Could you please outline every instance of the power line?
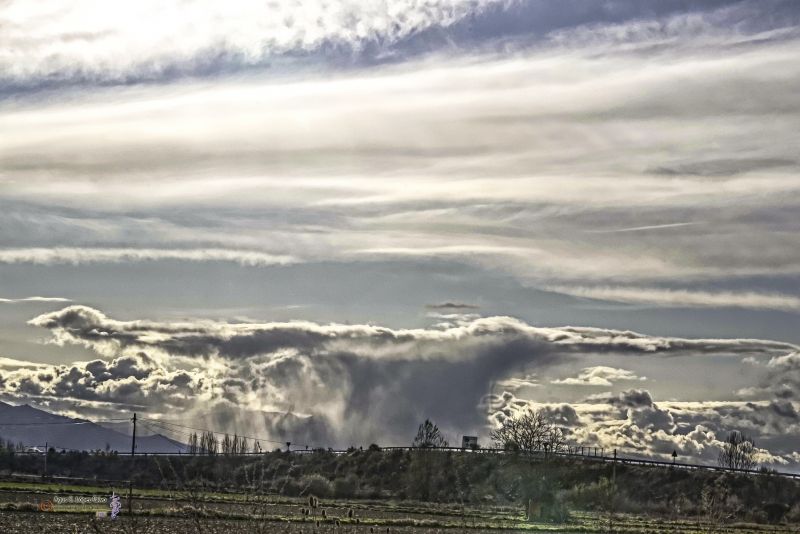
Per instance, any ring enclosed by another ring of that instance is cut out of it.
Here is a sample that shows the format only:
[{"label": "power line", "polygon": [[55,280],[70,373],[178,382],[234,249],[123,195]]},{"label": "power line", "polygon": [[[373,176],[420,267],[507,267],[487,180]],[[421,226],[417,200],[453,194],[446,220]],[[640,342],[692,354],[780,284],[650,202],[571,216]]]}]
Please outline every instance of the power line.
[{"label": "power line", "polygon": [[187,438],[191,436],[191,433],[186,431],[180,431],[175,429],[171,429],[163,426],[146,423],[144,418],[139,418],[138,423],[147,430],[151,432],[156,435],[160,435],[161,432],[168,431],[175,435],[179,436],[182,438],[186,437]]},{"label": "power line", "polygon": [[21,423],[17,422],[13,423],[0,423],[0,427],[15,426],[35,426],[58,425],[80,425],[104,423],[110,423],[114,422],[127,421],[127,419],[106,419],[108,420],[88,421],[90,420],[82,421],[49,422],[35,422]]},{"label": "power line", "polygon": [[[171,432],[174,436],[178,436],[178,439],[186,440],[186,443],[181,443],[181,445],[186,445],[188,441],[192,433],[187,432],[183,432],[171,429],[164,427],[148,424],[141,419],[140,417],[137,421],[143,428],[151,433],[156,436],[161,436],[163,432]],[[169,436],[168,439],[172,439]]]},{"label": "power line", "polygon": [[[164,420],[145,418],[139,418],[140,422],[148,421],[151,425],[156,425],[156,429],[149,426],[147,428],[158,435],[158,429],[183,436],[190,437],[190,432],[176,430],[179,428],[197,432],[208,432],[219,436],[230,435],[230,433],[201,428],[193,427]],[[91,424],[109,423],[128,422],[129,418],[116,418],[93,421],[88,420],[82,421],[35,422],[30,422],[22,423],[18,422],[8,423],[0,423],[0,427],[19,427],[42,426],[75,426]],[[281,441],[260,437],[241,435],[240,437],[258,442],[262,442],[283,445],[288,442],[295,443],[299,446],[309,448],[313,448],[309,445],[304,443],[297,443],[291,440]]]},{"label": "power line", "polygon": [[[154,424],[152,420],[149,420],[149,424],[144,422],[140,417],[139,422],[144,428],[160,436],[159,432],[170,432],[180,437],[179,439],[185,440],[185,443],[181,443],[186,453],[191,453],[191,440],[192,434],[191,432],[175,430],[162,425]],[[252,453],[257,454],[269,452],[261,447],[261,442],[266,440],[260,438],[256,438],[244,436],[235,435],[246,440],[253,440],[253,446]],[[224,434],[220,432],[206,431],[216,434]],[[201,456],[203,453],[198,452]],[[230,433],[226,435],[230,437]]]},{"label": "power line", "polygon": [[[146,419],[149,423],[158,427],[164,430],[173,432],[184,435],[191,436],[191,433],[186,432],[182,432],[170,427],[171,426],[178,427],[199,432],[206,432],[221,436],[228,435],[230,436],[230,433],[211,430],[207,429],[191,427],[169,422],[150,419]],[[235,434],[239,437],[261,442],[262,441],[277,444],[283,444],[286,443],[265,438],[241,435]]]},{"label": "power line", "polygon": [[[147,421],[152,424],[158,425],[165,430],[176,432],[176,430],[169,428],[169,426],[173,426],[198,432],[209,432],[213,434],[222,436],[226,435],[230,435],[230,433],[211,430],[210,429],[198,428],[162,420],[151,419],[147,418],[140,418],[143,420]],[[287,442],[283,442],[261,437],[256,437],[236,434],[239,437],[256,441],[282,445]],[[299,443],[297,445],[309,447],[307,444]],[[168,426],[162,426],[164,425],[170,425]]]}]

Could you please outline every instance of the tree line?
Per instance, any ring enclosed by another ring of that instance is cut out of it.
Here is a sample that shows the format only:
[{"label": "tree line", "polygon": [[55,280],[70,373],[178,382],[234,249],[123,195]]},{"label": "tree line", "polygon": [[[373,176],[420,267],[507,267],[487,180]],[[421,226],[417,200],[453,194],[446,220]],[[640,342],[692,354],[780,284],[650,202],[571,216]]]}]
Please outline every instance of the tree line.
[{"label": "tree line", "polygon": [[[495,447],[511,451],[541,452],[548,453],[563,453],[566,448],[566,431],[552,422],[543,411],[530,409],[504,419],[499,426],[491,431],[490,437]],[[737,430],[730,432],[721,447],[717,460],[719,466],[727,469],[744,470],[755,470],[758,466],[758,450],[753,438]],[[414,447],[428,448],[433,447],[447,447],[448,443],[435,423],[426,419],[419,427],[413,442]]]},{"label": "tree line", "polygon": [[252,448],[248,440],[243,436],[225,434],[220,440],[213,431],[206,431],[199,434],[195,432],[190,434],[187,446],[188,453],[191,455],[207,455],[211,456],[219,454],[226,455],[238,455],[250,453],[250,452],[257,453],[263,452],[259,440],[253,440]]}]

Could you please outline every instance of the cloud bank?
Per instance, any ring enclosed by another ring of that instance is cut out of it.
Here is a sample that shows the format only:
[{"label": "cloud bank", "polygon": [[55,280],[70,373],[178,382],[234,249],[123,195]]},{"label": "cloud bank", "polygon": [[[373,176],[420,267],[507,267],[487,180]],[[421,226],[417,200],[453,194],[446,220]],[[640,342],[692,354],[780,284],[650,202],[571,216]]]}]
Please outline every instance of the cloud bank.
[{"label": "cloud bank", "polygon": [[[276,439],[327,446],[370,443],[406,443],[420,419],[433,418],[450,434],[477,432],[485,436],[498,415],[531,403],[492,392],[497,388],[537,388],[539,375],[551,372],[553,366],[580,360],[590,355],[626,355],[631,357],[724,356],[758,355],[778,361],[797,350],[793,345],[767,341],[660,338],[631,332],[589,328],[540,328],[509,317],[474,317],[418,329],[393,329],[372,325],[319,324],[310,322],[254,323],[119,321],[86,306],[72,306],[31,319],[31,325],[51,330],[53,343],[83,345],[99,355],[99,359],[66,365],[4,365],[0,379],[4,398],[33,400],[52,409],[86,411],[99,415],[132,410],[158,418],[181,414],[181,419]],[[639,401],[630,395],[601,401],[617,410],[633,409],[626,432],[658,430],[675,434],[681,427],[644,392]],[[597,366],[584,369],[575,380],[581,385],[603,385],[638,379],[634,374],[619,368]],[[572,422],[576,438],[607,443],[619,438],[618,447],[628,447],[635,438],[623,439],[619,429],[598,438],[584,416],[561,414]],[[650,436],[637,445],[637,452],[663,453]],[[606,423],[598,416],[591,421],[603,427]]]},{"label": "cloud bank", "polygon": [[556,423],[565,429],[570,445],[610,455],[615,448],[620,454],[671,461],[673,451],[677,453],[679,461],[715,464],[722,444],[730,431],[738,430],[755,438],[758,462],[784,469],[797,469],[796,458],[793,445],[800,430],[800,418],[792,405],[786,406],[769,401],[749,402],[737,401],[655,402],[648,390],[632,389],[615,394],[601,394],[590,397],[587,402],[571,404],[538,402],[520,399],[510,392],[488,396],[487,403],[490,419],[497,422],[527,409],[541,409]]}]

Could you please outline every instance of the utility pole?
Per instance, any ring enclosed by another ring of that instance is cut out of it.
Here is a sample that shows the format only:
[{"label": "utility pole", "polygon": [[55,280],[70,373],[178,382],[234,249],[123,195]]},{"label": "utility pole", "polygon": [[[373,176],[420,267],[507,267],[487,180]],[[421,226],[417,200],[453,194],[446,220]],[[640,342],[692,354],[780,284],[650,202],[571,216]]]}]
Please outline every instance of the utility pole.
[{"label": "utility pole", "polygon": [[609,533],[613,533],[613,519],[615,510],[616,490],[616,472],[617,454],[617,450],[614,448],[613,453],[612,476],[611,493],[610,500],[609,529]]},{"label": "utility pole", "polygon": [[48,446],[49,444],[47,441],[45,445],[45,449],[44,454],[45,452],[44,461],[44,476],[46,479],[47,475],[47,464],[49,448]]},{"label": "utility pole", "polygon": [[135,460],[136,434],[136,426],[137,416],[135,412],[132,419],[133,425],[132,441],[131,452],[131,463],[129,477],[129,489],[128,512],[132,518],[133,484],[133,480]]}]

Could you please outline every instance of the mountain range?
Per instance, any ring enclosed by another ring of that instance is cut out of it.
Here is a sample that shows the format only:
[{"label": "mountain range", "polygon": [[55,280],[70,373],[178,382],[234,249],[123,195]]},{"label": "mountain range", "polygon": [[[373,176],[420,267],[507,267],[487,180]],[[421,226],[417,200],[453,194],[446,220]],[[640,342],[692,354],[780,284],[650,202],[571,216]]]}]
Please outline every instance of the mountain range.
[{"label": "mountain range", "polygon": [[[95,423],[84,419],[77,419],[54,414],[33,407],[27,404],[17,406],[0,402],[0,438],[5,443],[21,444],[27,449],[35,448],[43,451],[45,446],[59,450],[105,450],[126,453],[131,451],[131,435]],[[186,452],[186,445],[160,434],[144,434],[137,431],[136,453],[176,452]]]}]

